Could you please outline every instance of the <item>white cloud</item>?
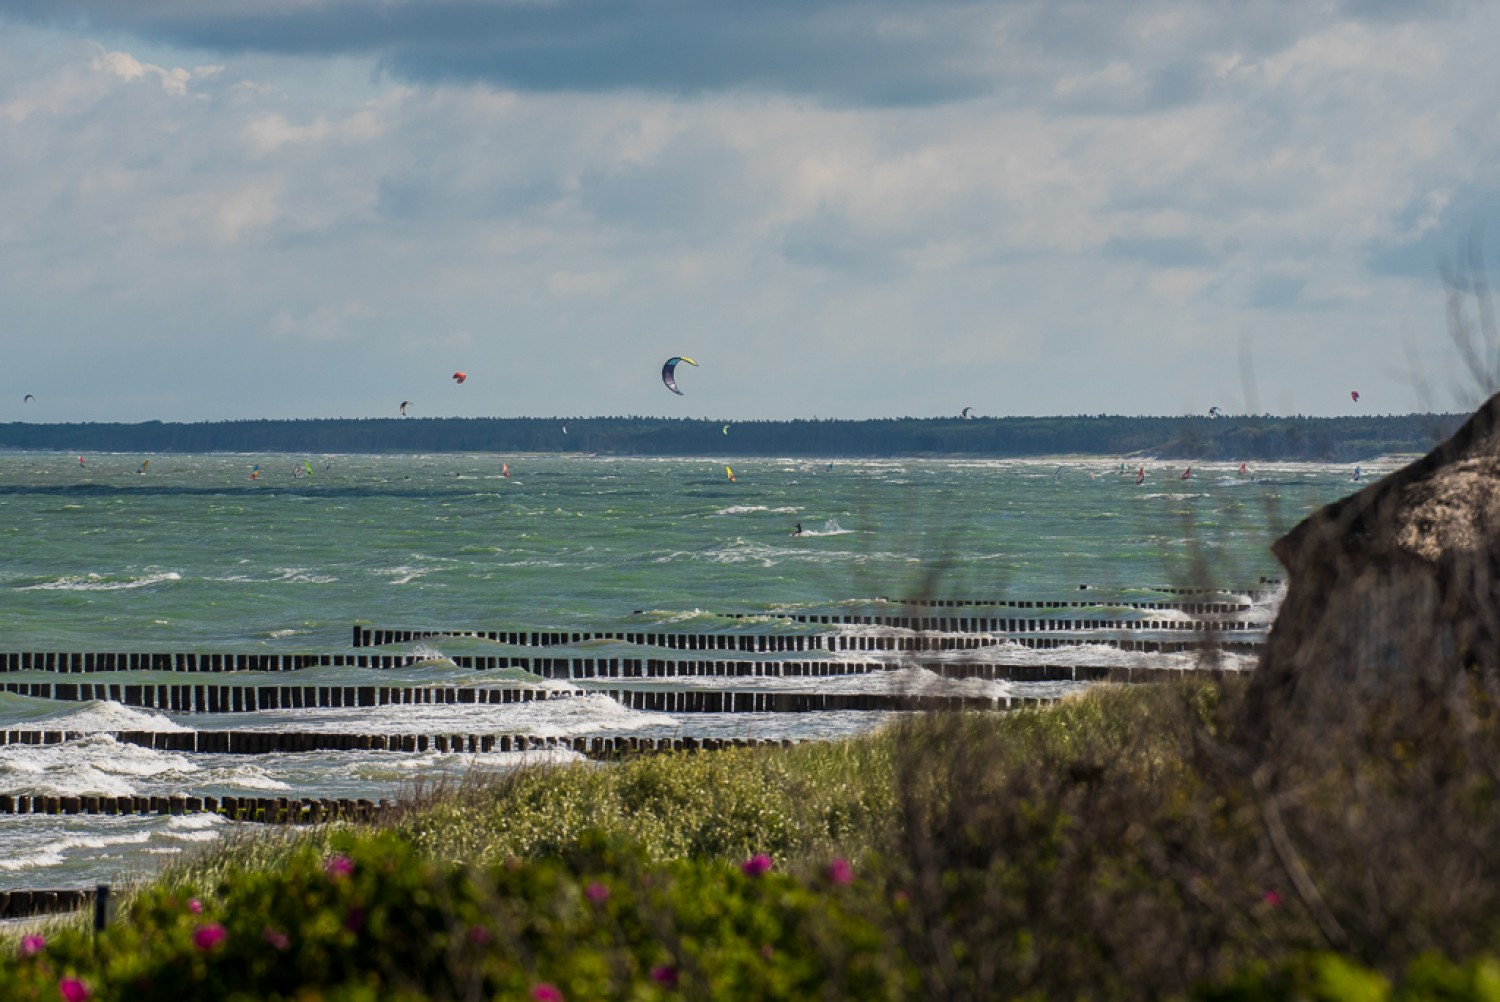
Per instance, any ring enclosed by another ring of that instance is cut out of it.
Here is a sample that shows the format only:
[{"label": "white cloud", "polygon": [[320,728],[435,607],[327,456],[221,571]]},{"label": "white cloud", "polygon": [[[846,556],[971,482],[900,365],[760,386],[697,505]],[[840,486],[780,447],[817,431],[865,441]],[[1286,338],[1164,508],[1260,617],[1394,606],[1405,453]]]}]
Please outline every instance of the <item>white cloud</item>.
[{"label": "white cloud", "polygon": [[[413,361],[515,375],[504,401],[516,413],[648,413],[676,405],[634,370],[666,350],[721,360],[697,376],[732,417],[838,414],[949,412],[954,394],[986,412],[1157,411],[1178,401],[1145,390],[1163,384],[1227,401],[1237,388],[1237,331],[1258,339],[1259,377],[1299,411],[1320,412],[1324,386],[1392,358],[1399,330],[1442,332],[1441,289],[1420,271],[1423,247],[1452,242],[1494,198],[1499,72],[1486,52],[1500,15],[1479,7],[1454,20],[1363,22],[1301,12],[1284,24],[1258,4],[1198,8],[1160,0],[1092,25],[1075,5],[1009,5],[973,28],[965,63],[994,75],[980,95],[921,104],[824,103],[799,93],[561,89],[551,93],[392,81],[372,61],[233,55],[18,31],[0,37],[0,297],[50,337],[24,347],[23,363],[47,367],[121,343],[162,360],[197,351],[257,390],[181,397],[182,417],[256,416],[273,395],[358,414],[373,381],[404,399]],[[361,385],[322,379],[310,393],[300,374],[357,339]],[[128,418],[133,403],[104,382],[93,418]],[[924,25],[894,17],[877,34],[923,45]],[[1372,270],[1371,257],[1401,252],[1418,262],[1402,276]],[[563,353],[584,373],[561,385],[549,375]],[[788,353],[836,379],[783,373]],[[443,406],[484,408],[482,394],[447,395]]]}]

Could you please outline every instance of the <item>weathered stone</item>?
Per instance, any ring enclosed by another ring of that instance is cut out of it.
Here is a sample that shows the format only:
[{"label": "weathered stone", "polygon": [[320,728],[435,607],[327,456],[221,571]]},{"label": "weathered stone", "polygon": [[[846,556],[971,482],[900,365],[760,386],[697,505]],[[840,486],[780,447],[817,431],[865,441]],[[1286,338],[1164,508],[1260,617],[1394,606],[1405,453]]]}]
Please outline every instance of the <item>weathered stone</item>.
[{"label": "weathered stone", "polygon": [[1449,689],[1458,680],[1485,677],[1500,681],[1500,398],[1499,394],[1480,408],[1453,436],[1421,459],[1310,516],[1274,544],[1273,551],[1287,570],[1287,592],[1252,683],[1247,708],[1250,725],[1263,736],[1298,722],[1333,724],[1376,703],[1416,710]]}]

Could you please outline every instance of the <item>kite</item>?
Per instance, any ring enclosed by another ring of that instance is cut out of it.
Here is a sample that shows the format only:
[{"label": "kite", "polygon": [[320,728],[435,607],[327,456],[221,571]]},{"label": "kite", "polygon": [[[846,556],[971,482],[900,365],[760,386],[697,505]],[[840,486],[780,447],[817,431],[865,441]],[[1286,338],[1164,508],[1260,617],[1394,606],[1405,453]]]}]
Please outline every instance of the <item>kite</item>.
[{"label": "kite", "polygon": [[467,379],[467,374],[462,371],[456,371],[452,377],[456,383],[461,384]]},{"label": "kite", "polygon": [[728,435],[730,427],[727,423],[722,428],[722,435]]},{"label": "kite", "polygon": [[562,434],[568,434],[568,423],[564,422],[562,426]]},{"label": "kite", "polygon": [[974,408],[967,406],[963,408],[961,415],[960,415],[962,419],[966,419],[970,418],[970,414]]},{"label": "kite", "polygon": [[661,376],[663,382],[667,388],[677,395],[684,395],[675,382],[675,368],[679,362],[686,362],[691,365],[697,366],[696,362],[690,358],[679,356],[675,356],[668,359],[663,366]]},{"label": "kite", "polygon": [[407,409],[411,402],[408,400],[403,400],[400,405],[400,412],[402,416],[407,416]]},{"label": "kite", "polygon": [[1358,391],[1351,391],[1351,399],[1356,403],[1360,400],[1360,395]]},{"label": "kite", "polygon": [[1222,412],[1218,406],[1211,406],[1208,411],[1210,418],[1217,418],[1222,416]]},{"label": "kite", "polygon": [[27,393],[23,399],[23,403],[35,400],[34,395]]}]

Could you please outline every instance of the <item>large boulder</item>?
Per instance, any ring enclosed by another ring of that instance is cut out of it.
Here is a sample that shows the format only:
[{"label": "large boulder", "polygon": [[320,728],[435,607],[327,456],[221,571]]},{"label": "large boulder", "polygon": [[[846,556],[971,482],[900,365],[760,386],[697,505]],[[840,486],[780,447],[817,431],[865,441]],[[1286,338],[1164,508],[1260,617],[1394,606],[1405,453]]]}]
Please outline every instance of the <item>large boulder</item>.
[{"label": "large boulder", "polygon": [[1415,726],[1420,709],[1442,699],[1459,684],[1500,680],[1500,397],[1486,402],[1454,435],[1423,458],[1310,516],[1274,544],[1273,551],[1287,571],[1288,589],[1252,683],[1246,707],[1251,731],[1269,740],[1289,728],[1340,726],[1357,716],[1410,714]]}]

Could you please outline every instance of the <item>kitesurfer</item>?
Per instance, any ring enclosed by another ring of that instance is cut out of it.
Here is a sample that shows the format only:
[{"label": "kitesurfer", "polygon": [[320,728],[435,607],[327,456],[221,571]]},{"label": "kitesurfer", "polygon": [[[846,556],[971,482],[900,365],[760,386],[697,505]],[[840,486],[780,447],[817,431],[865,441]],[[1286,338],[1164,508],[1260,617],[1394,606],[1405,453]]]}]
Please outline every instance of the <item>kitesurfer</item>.
[{"label": "kitesurfer", "polygon": [[800,522],[797,522],[794,532],[790,534],[794,537],[800,536],[804,534],[804,530]]}]

